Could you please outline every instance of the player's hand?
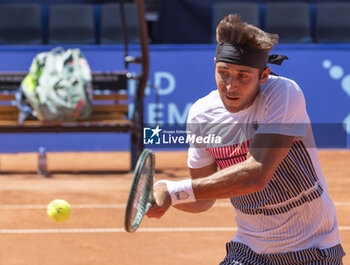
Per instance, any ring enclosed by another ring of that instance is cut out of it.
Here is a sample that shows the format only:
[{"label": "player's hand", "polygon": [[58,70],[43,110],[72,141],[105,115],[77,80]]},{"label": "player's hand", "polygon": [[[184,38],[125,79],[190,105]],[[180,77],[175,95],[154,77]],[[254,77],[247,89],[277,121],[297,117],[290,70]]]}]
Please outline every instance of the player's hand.
[{"label": "player's hand", "polygon": [[153,187],[153,198],[154,200],[152,205],[146,214],[149,218],[161,218],[165,213],[171,205],[171,199],[165,183],[159,183]]}]

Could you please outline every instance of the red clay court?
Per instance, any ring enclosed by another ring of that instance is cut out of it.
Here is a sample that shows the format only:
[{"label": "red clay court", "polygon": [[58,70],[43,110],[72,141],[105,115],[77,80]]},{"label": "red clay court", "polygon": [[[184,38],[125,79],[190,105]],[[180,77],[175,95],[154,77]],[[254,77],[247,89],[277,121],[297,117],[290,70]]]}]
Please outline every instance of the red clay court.
[{"label": "red clay court", "polygon": [[[139,230],[133,234],[124,232],[123,226],[125,206],[131,181],[131,175],[128,171],[129,167],[129,152],[92,153],[48,153],[48,168],[56,172],[50,179],[35,174],[37,163],[37,154],[1,154],[0,159],[1,170],[0,181],[0,265],[31,265],[35,264],[56,265],[134,265],[138,264],[157,265],[169,264],[173,265],[192,264],[210,265],[217,264],[225,257],[225,243],[233,238],[235,231],[234,211],[228,200],[219,200],[209,212],[198,214],[189,214],[171,209],[163,218],[158,220],[145,218]],[[350,150],[321,150],[319,152],[322,168],[327,180],[331,196],[336,206],[344,250],[349,253],[350,247],[350,163]],[[156,152],[156,160],[157,178],[180,178],[189,175],[186,166],[187,152]],[[72,206],[72,216],[67,222],[59,224],[48,218],[46,214],[46,205],[55,198],[66,199]],[[344,257],[344,265],[350,265],[350,255]],[[107,170],[113,173],[102,173]],[[63,172],[69,170],[76,173]]]}]

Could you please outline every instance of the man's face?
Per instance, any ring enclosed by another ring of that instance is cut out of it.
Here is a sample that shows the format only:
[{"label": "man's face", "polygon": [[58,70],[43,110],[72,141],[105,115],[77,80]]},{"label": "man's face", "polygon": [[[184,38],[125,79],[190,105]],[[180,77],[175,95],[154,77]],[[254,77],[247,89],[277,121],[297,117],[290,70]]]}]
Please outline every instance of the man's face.
[{"label": "man's face", "polygon": [[265,83],[267,79],[270,72],[270,67],[266,68],[264,71],[254,68],[246,66],[238,65],[222,62],[217,62],[216,65],[215,76],[217,85],[221,99],[226,109],[230,112],[237,112],[244,109],[249,107],[254,101],[259,92],[259,88],[261,84]]}]

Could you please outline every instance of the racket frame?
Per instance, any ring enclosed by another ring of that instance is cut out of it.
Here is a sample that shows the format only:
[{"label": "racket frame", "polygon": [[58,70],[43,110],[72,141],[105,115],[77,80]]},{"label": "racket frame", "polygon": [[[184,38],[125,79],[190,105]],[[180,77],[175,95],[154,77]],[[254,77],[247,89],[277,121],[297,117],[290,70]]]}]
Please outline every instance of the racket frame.
[{"label": "racket frame", "polygon": [[[153,151],[149,149],[144,149],[140,156],[138,160],[134,171],[133,178],[128,198],[125,214],[124,227],[127,232],[135,232],[139,227],[144,216],[153,203],[153,184],[155,169],[155,156]],[[140,179],[142,170],[146,164],[148,158],[151,160],[150,163],[151,168],[150,173],[147,177],[145,187],[140,204],[144,210],[138,210],[134,220],[130,220],[133,208],[133,204],[137,193],[137,189]]]}]

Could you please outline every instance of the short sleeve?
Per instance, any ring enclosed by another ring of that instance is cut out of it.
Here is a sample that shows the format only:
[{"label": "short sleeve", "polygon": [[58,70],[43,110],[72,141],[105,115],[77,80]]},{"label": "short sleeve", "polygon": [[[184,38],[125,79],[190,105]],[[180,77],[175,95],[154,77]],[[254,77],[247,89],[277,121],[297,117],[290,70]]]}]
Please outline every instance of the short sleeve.
[{"label": "short sleeve", "polygon": [[[215,160],[207,149],[199,146],[195,144],[190,143],[188,151],[188,158],[187,163],[189,168],[201,168],[209,165],[215,162]],[[201,135],[201,127],[200,125],[203,121],[203,117],[199,119],[199,111],[198,109],[200,106],[197,101],[190,109],[187,121],[187,125],[186,129],[188,134]]]},{"label": "short sleeve", "polygon": [[300,88],[294,81],[287,79],[279,79],[280,82],[274,83],[264,94],[266,102],[265,106],[265,110],[263,121],[259,123],[259,127],[256,133],[271,133],[304,137],[306,136],[306,127],[308,120],[304,96]]},{"label": "short sleeve", "polygon": [[215,161],[215,160],[206,149],[203,148],[189,147],[188,152],[188,159],[187,163],[189,168],[201,168],[209,165],[216,162]]}]

